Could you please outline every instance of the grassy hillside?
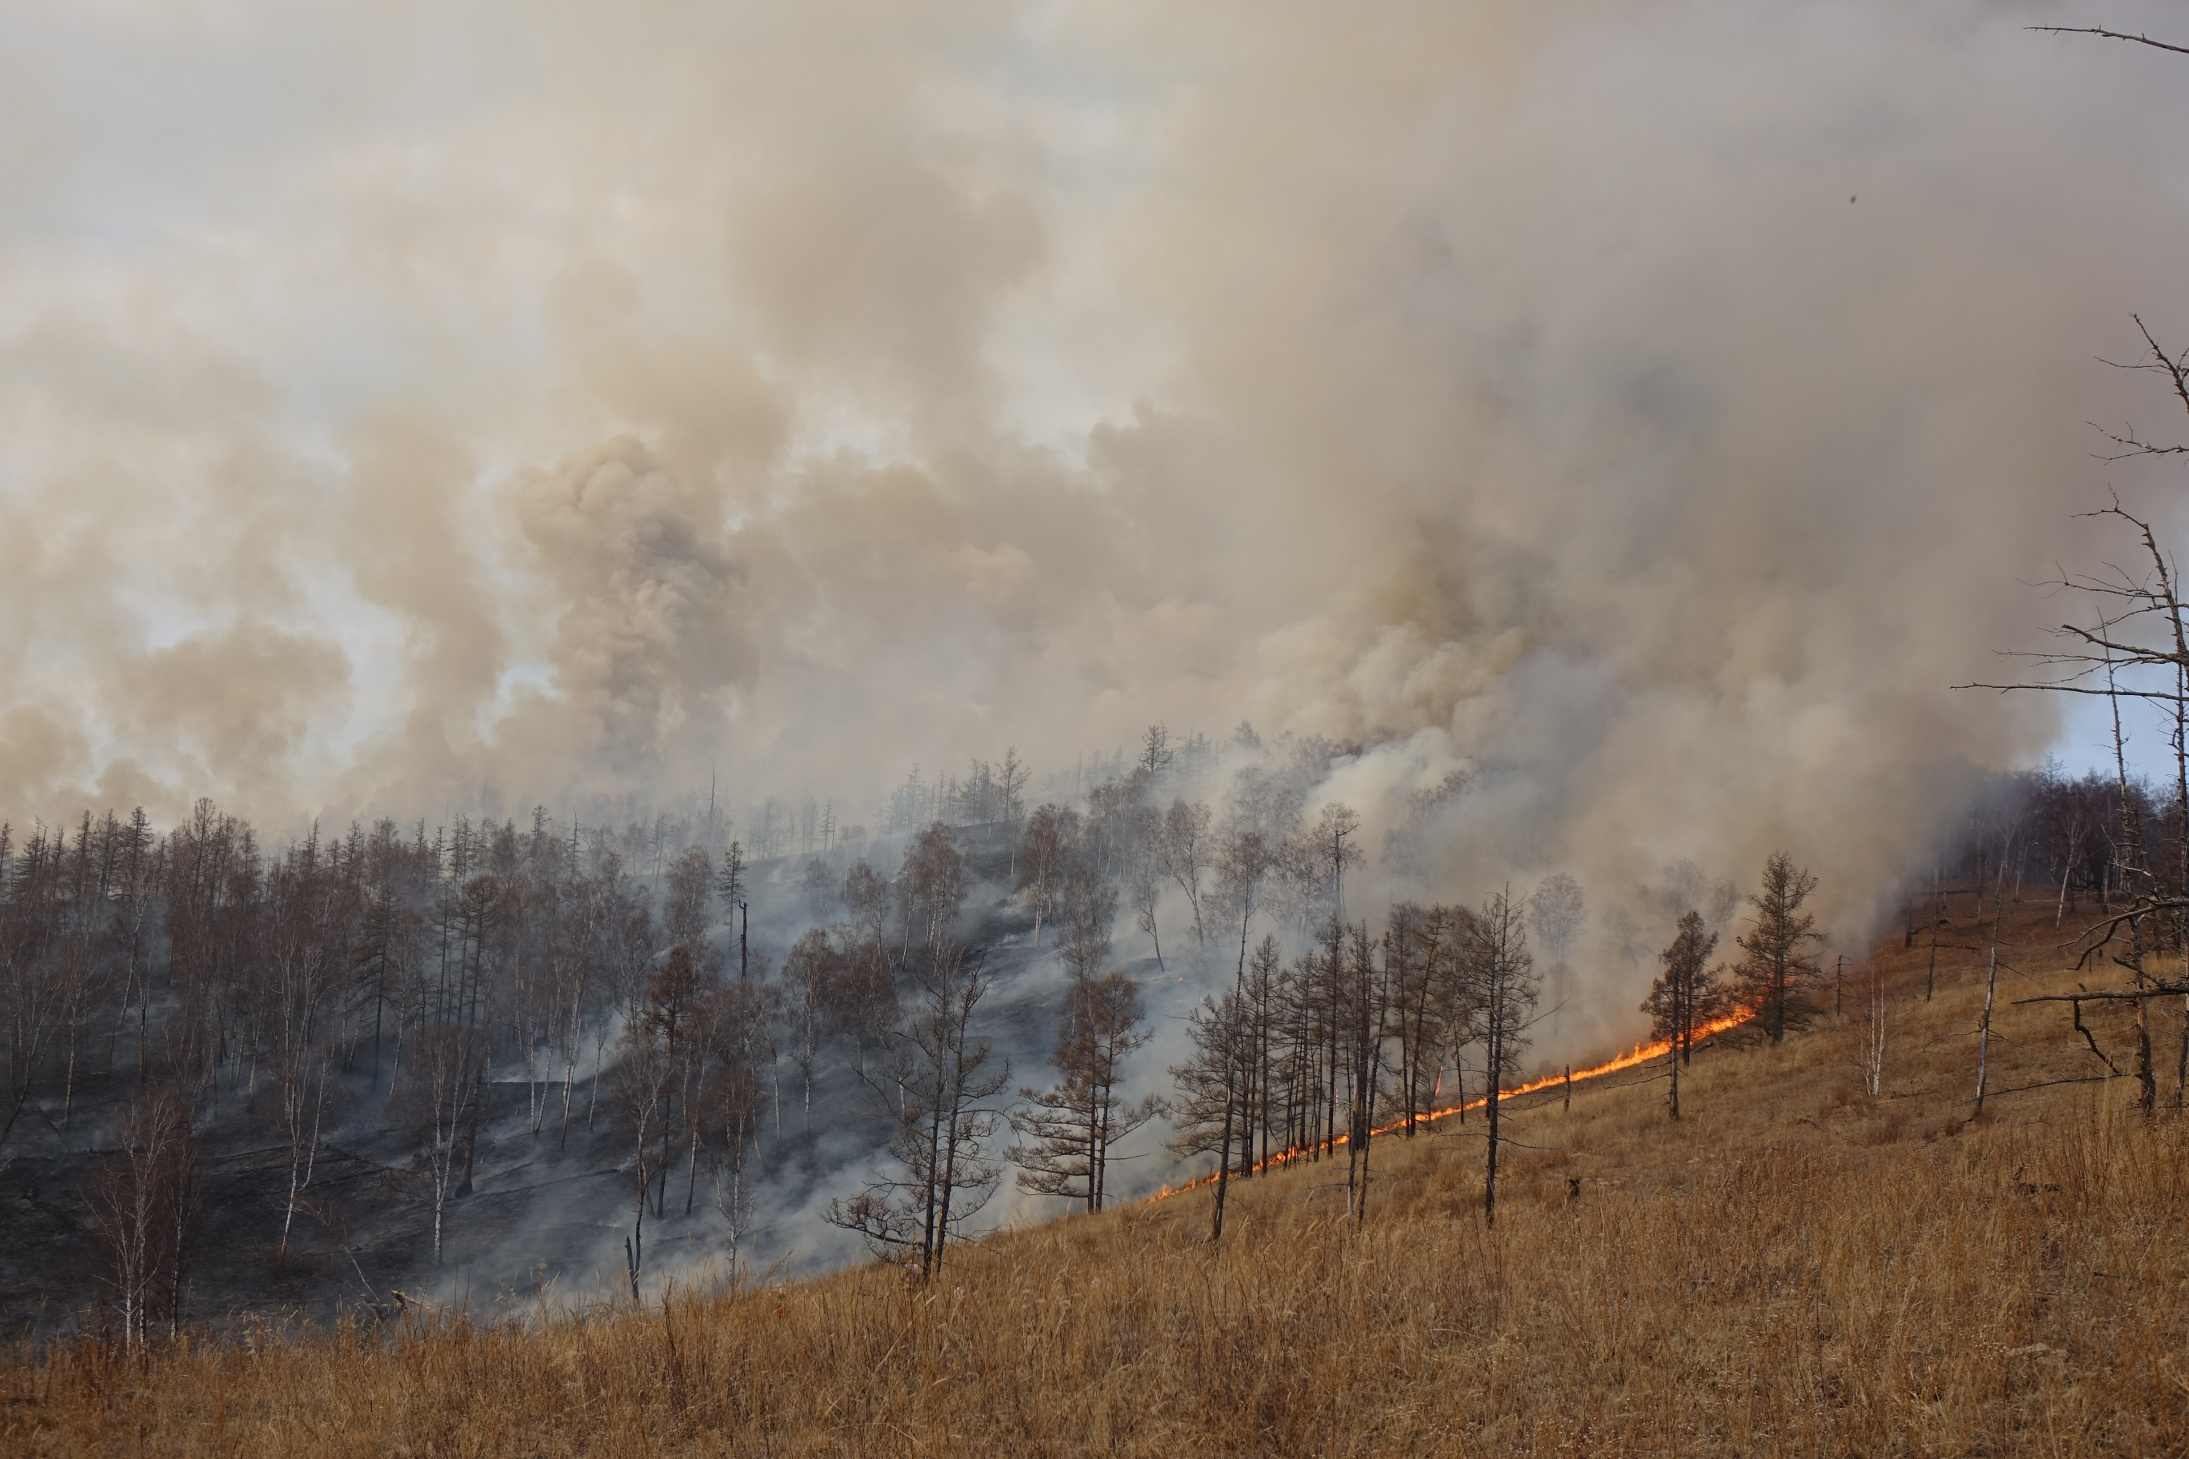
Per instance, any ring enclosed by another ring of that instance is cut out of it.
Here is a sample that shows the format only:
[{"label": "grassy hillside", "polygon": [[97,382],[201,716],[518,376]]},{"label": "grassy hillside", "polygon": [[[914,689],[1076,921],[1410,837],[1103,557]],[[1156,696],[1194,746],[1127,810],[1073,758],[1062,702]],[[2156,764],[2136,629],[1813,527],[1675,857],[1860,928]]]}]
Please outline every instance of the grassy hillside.
[{"label": "grassy hillside", "polygon": [[[1936,1000],[1924,1001],[1926,948],[1881,947],[1888,1039],[1880,1097],[1863,1088],[1858,1021],[1828,1015],[1781,1047],[1728,1037],[1697,1054],[1678,1123],[1666,1117],[1661,1065],[1618,1074],[1509,1102],[1513,1147],[1494,1230],[1480,1222],[1480,1115],[1413,1139],[1378,1138],[1367,1223],[1344,1220],[1343,1165],[1304,1163],[1236,1185],[1222,1246],[1208,1247],[1205,1191],[1012,1233],[957,1251],[940,1281],[916,1288],[888,1267],[618,1311],[485,1325],[433,1315],[161,1350],[142,1366],[90,1343],[13,1355],[0,1371],[0,1451],[15,1454],[1431,1454],[2177,1454],[2189,1451],[2189,1252],[2182,1233],[2189,1147],[2174,1111],[2147,1126],[2133,1108],[2133,1080],[2048,1084],[2105,1072],[2059,1005],[2012,1006],[2009,999],[2073,987],[2047,907],[2009,914],[1987,1110],[1971,1120],[1985,936],[1963,900],[1942,952]],[[2171,1101],[2182,1011],[2158,1008],[2162,1100]],[[2086,1018],[2121,1068],[2129,1067],[2124,1011]]]}]

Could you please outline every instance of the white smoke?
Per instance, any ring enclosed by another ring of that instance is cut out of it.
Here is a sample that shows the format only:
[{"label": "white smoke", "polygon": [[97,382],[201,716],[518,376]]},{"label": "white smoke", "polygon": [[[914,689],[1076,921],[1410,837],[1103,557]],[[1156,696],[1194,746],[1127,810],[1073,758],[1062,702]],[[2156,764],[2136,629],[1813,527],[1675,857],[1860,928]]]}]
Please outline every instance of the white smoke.
[{"label": "white smoke", "polygon": [[0,796],[17,817],[139,801],[167,817],[201,794],[265,819],[433,810],[492,786],[514,798],[677,793],[709,776],[857,801],[904,772],[1016,746],[1040,767],[1131,740],[1151,720],[1225,736],[1237,721],[1355,744],[1321,794],[1358,803],[1381,846],[1415,795],[1463,769],[1473,788],[1432,811],[1377,891],[1460,897],[1564,867],[1615,898],[1679,859],[1740,879],[1777,845],[1818,867],[1844,921],[1857,922],[1955,807],[1957,767],[2027,760],[2056,733],[2047,707],[1951,694],[2051,611],[2026,585],[2084,550],[2067,518],[2107,486],[2083,423],[2144,401],[2092,357],[2129,348],[2131,309],[2166,317],[2185,206],[2175,160],[2189,102],[2165,57],[2029,34],[2055,10],[1960,0],[1385,7],[956,4],[903,7],[129,5],[12,6],[0,27]]}]

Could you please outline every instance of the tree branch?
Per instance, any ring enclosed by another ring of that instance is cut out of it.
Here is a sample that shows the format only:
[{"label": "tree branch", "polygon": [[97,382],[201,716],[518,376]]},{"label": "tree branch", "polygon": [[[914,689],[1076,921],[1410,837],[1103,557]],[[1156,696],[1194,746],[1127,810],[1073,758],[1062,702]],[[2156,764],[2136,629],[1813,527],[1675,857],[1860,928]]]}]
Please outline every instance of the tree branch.
[{"label": "tree branch", "polygon": [[2039,32],[2065,34],[2085,34],[2136,43],[2171,52],[2189,55],[2189,48],[2164,42],[2139,34],[2132,35],[2093,27],[2032,26],[2025,29]]}]

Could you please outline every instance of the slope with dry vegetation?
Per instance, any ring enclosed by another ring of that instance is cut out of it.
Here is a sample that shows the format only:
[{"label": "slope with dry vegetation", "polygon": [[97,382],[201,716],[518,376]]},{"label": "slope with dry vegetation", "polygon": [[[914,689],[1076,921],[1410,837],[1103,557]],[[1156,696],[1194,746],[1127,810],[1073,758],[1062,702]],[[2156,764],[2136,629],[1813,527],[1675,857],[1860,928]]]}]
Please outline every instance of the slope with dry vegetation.
[{"label": "slope with dry vegetation", "polygon": [[[1979,926],[1956,921],[1935,1001],[1924,1001],[1927,949],[1887,944],[1876,959],[1886,1038],[1878,1095],[1869,1094],[1867,969],[1850,969],[1842,1006],[1781,1046],[1723,1038],[1697,1054],[1675,1123],[1648,1067],[1508,1103],[1509,1179],[1494,1230],[1479,1220],[1481,1119],[1446,1119],[1418,1138],[1380,1138],[1366,1222],[1347,1222],[1330,1167],[1308,1163],[1235,1183],[1224,1241],[1208,1245],[1202,1192],[997,1236],[959,1249],[925,1286],[879,1265],[806,1282],[488,1323],[436,1312],[157,1349],[141,1364],[94,1340],[14,1353],[0,1378],[2,1448],[21,1454],[1219,1453],[1778,1454],[2178,1453],[2189,1447],[2182,1210],[2189,1183],[2181,1113],[2140,1117],[2133,1080],[2107,1074],[2058,1006],[2011,999],[2075,986],[2048,912],[2009,916],[1984,1115],[1970,1118],[1984,985]],[[2128,1015],[2099,1009],[2085,1019],[2117,1063]]]}]

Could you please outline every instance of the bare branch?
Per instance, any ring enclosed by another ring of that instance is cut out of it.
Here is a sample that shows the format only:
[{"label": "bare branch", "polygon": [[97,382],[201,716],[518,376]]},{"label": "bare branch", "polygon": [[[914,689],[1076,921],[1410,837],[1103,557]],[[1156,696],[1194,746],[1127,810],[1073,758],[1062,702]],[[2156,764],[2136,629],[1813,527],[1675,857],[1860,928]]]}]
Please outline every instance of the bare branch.
[{"label": "bare branch", "polygon": [[2128,34],[2092,27],[2032,26],[2025,29],[2039,32],[2063,34],[2085,34],[2136,43],[2159,49],[2181,54],[2189,54],[2189,48],[2164,42],[2139,34]]},{"label": "bare branch", "polygon": [[2136,698],[2178,703],[2180,696],[2151,691],[2108,690],[2079,686],[2068,683],[2024,683],[2004,684],[1984,682],[1971,682],[1949,686],[1956,689],[1987,689],[2001,692],[2028,691],[2057,692],[2087,695],[2104,698]]},{"label": "bare branch", "polygon": [[2016,1006],[2029,1003],[2066,1002],[2077,1004],[2088,1001],[2133,1001],[2189,993],[2189,985],[2154,981],[2147,990],[2106,990],[2071,994],[2039,995],[2014,1001]]}]

